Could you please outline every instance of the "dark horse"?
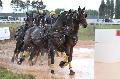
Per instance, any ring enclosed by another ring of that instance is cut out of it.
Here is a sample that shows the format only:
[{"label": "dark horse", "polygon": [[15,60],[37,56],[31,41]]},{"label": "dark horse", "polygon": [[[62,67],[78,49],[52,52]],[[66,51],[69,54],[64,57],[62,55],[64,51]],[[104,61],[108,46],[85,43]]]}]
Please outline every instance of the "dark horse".
[{"label": "dark horse", "polygon": [[[62,40],[63,36],[61,39],[60,35],[63,35],[59,33],[61,32],[58,32],[58,34],[55,34],[53,31],[53,35],[52,33],[51,38],[49,38],[48,43],[49,47],[48,48],[50,49],[51,61],[51,73],[54,73],[53,64],[54,66],[54,52],[55,54],[54,50],[60,51],[64,51],[66,54],[66,56],[63,62],[62,60],[59,65],[61,67],[63,67],[69,64],[70,74],[71,75],[75,74],[75,73],[72,69],[71,63],[72,59],[73,47],[76,45],[78,38],[77,36],[79,28],[79,24],[83,24],[81,25],[85,28],[87,27],[86,16],[85,11],[84,13],[85,8],[81,9],[79,6],[78,11],[79,12],[75,11],[73,12],[70,10],[66,16],[67,18],[66,23],[68,24],[64,25],[68,28],[64,30],[66,30],[67,31],[63,31],[64,37],[65,35],[65,40]],[[52,27],[56,28],[58,26],[57,24],[59,23],[57,23]]]},{"label": "dark horse", "polygon": [[46,31],[44,31],[44,29],[40,27],[33,27],[28,30],[27,30],[24,41],[24,50],[26,50],[26,48],[30,45],[34,46],[35,48],[39,50],[43,49],[47,49],[50,57],[51,57],[51,73],[54,74],[54,59],[55,51],[61,51],[66,53],[66,56],[63,62],[62,60],[59,65],[61,67],[63,67],[69,64],[70,74],[70,75],[74,75],[75,73],[72,69],[71,63],[72,59],[73,47],[76,45],[77,41],[77,37],[78,39],[77,35],[79,28],[79,24],[82,24],[85,29],[87,27],[86,16],[85,11],[84,13],[85,8],[81,9],[79,6],[78,11],[73,11],[69,10],[67,13],[67,11],[62,13],[57,20],[50,29]]},{"label": "dark horse", "polygon": [[[27,30],[25,34],[24,41],[23,51],[21,52],[25,51],[24,52],[23,55],[26,55],[24,53],[27,53],[28,52],[28,48],[32,48],[32,51],[30,53],[30,57],[28,61],[29,61],[29,65],[33,65],[36,61],[39,54],[40,50],[39,48],[43,48],[39,46],[43,46],[43,41],[40,41],[42,40],[41,38],[43,38],[44,37],[46,32],[45,21],[45,17],[44,16],[46,15],[42,14],[39,14],[39,13],[35,16],[34,20],[35,18],[34,25],[34,26]],[[23,60],[24,62],[25,56],[22,56],[22,58],[20,58],[19,62],[18,60],[18,64],[21,64],[22,62]],[[34,56],[35,57],[36,56],[35,62],[33,64],[32,60]],[[38,42],[34,40],[39,40]],[[43,54],[43,53],[41,50],[42,54]],[[36,33],[37,32],[39,33]],[[39,39],[41,39],[41,40],[40,40]]]},{"label": "dark horse", "polygon": [[15,37],[16,41],[16,47],[14,51],[13,57],[12,57],[11,61],[14,62],[14,60],[18,60],[18,54],[22,51],[24,50],[22,49],[24,42],[24,38],[26,30],[31,27],[33,26],[33,22],[34,18],[33,19],[33,14],[30,14],[26,12],[27,17],[25,21],[25,24],[20,26],[18,30],[17,29]]}]

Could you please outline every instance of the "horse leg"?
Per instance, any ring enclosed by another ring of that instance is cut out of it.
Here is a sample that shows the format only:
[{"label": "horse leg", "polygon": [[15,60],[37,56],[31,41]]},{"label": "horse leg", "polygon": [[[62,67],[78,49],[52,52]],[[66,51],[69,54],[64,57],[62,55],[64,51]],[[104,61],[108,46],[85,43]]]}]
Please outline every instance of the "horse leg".
[{"label": "horse leg", "polygon": [[18,59],[18,53],[17,48],[15,48],[13,56],[11,60],[11,62],[15,62],[13,61]]},{"label": "horse leg", "polygon": [[50,66],[51,62],[51,56],[49,52],[48,54],[48,66]]},{"label": "horse leg", "polygon": [[33,64],[32,60],[35,55],[36,51],[36,49],[34,48],[30,48],[30,56],[28,62],[31,67]]},{"label": "horse leg", "polygon": [[40,51],[41,50],[37,49],[35,60],[34,61],[34,65],[36,63],[39,55]]},{"label": "horse leg", "polygon": [[44,59],[45,55],[45,54],[44,50],[42,50],[40,56],[40,61],[39,65],[43,65],[43,64],[45,57]]},{"label": "horse leg", "polygon": [[14,62],[14,60],[18,61],[18,54],[20,53],[21,47],[21,42],[19,42],[17,41],[15,50],[14,51],[13,58],[12,56],[11,62]]},{"label": "horse leg", "polygon": [[54,62],[55,51],[52,49],[50,50],[51,62],[51,73],[54,74],[56,73],[54,71],[55,69],[54,65],[55,67]]},{"label": "horse leg", "polygon": [[19,64],[20,66],[25,59],[27,53],[28,55],[28,46],[24,44],[24,45],[21,52],[21,56],[19,60],[17,62],[18,66]]},{"label": "horse leg", "polygon": [[59,66],[62,68],[68,65],[69,63],[69,67],[70,73],[69,75],[74,75],[75,73],[72,69],[71,63],[72,59],[73,48],[72,48],[68,46],[65,53],[66,53],[64,56],[64,60],[60,62]]},{"label": "horse leg", "polygon": [[64,60],[60,62],[59,66],[62,68],[63,68],[69,64],[68,62],[69,54],[70,49],[68,47],[65,51],[65,53],[63,57],[64,57]]},{"label": "horse leg", "polygon": [[70,74],[68,75],[74,75],[75,73],[72,69],[72,65],[71,64],[73,51],[73,47],[70,48],[70,53],[68,58],[69,66]]}]

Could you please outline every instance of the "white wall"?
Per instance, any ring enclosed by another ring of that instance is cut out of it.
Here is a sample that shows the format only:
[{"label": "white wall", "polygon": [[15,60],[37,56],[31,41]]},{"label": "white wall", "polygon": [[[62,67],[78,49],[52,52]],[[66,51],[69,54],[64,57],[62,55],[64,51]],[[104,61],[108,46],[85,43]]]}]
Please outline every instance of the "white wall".
[{"label": "white wall", "polygon": [[0,27],[0,40],[10,39],[10,34],[9,27]]},{"label": "white wall", "polygon": [[116,36],[117,29],[96,29],[95,32],[95,61],[102,62],[116,62],[120,61],[120,36]]}]

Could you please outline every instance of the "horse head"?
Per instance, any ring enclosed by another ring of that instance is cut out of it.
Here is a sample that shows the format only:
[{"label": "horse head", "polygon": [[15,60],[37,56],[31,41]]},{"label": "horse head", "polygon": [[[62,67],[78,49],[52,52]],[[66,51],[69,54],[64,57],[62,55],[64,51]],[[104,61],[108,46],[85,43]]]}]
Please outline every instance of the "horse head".
[{"label": "horse head", "polygon": [[35,17],[35,22],[36,26],[43,26],[45,24],[44,17],[46,15],[42,14],[37,14]]},{"label": "horse head", "polygon": [[87,23],[86,19],[87,15],[85,12],[85,6],[82,10],[79,5],[78,12],[78,16],[74,16],[77,17],[78,20],[81,25],[85,28],[87,27]]},{"label": "horse head", "polygon": [[33,13],[30,13],[26,12],[26,15],[27,17],[25,21],[28,26],[28,27],[32,27],[33,25],[34,18],[33,17]]}]

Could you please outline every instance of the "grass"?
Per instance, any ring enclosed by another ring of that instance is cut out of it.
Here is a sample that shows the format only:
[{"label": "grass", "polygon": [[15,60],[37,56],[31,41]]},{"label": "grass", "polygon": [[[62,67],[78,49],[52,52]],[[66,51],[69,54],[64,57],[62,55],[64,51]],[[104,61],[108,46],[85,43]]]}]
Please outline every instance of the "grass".
[{"label": "grass", "polygon": [[79,41],[80,40],[94,40],[95,38],[95,31],[94,27],[90,26],[86,27],[88,28],[80,28],[78,34]]},{"label": "grass", "polygon": [[10,30],[15,30],[15,29],[22,24],[18,23],[0,23],[0,27],[10,27]]},{"label": "grass", "polygon": [[0,79],[35,79],[35,77],[31,75],[25,75],[19,74],[15,74],[10,71],[9,72],[6,68],[0,67]]},{"label": "grass", "polygon": [[78,34],[79,40],[94,40],[95,38],[95,29],[120,29],[120,25],[114,25],[110,24],[112,25],[89,25],[86,29],[82,28],[81,27]]},{"label": "grass", "polygon": [[96,28],[94,29],[120,29],[120,25],[92,25]]}]

